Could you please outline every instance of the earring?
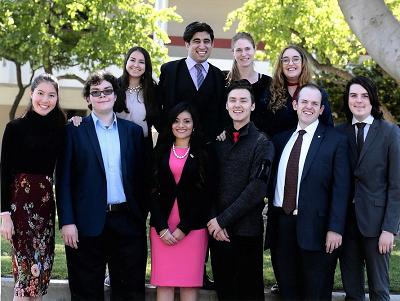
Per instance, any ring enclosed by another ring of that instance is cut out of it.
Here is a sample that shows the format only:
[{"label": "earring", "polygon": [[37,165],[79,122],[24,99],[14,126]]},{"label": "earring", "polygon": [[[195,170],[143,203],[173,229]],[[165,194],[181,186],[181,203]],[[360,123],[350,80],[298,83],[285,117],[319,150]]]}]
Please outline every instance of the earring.
[{"label": "earring", "polygon": [[193,133],[195,130],[195,128],[193,128],[192,131]]}]

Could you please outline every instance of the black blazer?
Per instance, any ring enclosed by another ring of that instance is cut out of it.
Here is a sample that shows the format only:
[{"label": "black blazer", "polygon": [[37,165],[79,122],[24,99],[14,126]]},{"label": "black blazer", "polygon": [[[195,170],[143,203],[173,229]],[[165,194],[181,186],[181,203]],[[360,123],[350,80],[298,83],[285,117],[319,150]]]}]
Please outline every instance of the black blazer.
[{"label": "black blazer", "polygon": [[[208,221],[208,213],[210,205],[210,184],[204,185],[203,190],[196,186],[199,180],[200,176],[198,172],[198,162],[191,152],[185,163],[180,180],[177,185],[169,166],[170,152],[164,154],[158,167],[159,169],[156,178],[158,185],[157,190],[151,198],[151,211],[150,225],[156,228],[158,233],[162,230],[168,228],[168,219],[176,198],[178,203],[180,222],[177,226],[186,236],[192,230],[205,228]],[[206,171],[206,183],[212,182],[207,175],[211,173]]]}]

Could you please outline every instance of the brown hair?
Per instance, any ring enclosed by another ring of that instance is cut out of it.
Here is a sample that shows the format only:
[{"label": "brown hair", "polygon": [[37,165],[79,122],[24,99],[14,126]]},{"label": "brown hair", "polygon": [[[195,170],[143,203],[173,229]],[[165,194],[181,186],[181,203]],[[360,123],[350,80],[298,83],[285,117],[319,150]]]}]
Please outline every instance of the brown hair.
[{"label": "brown hair", "polygon": [[307,83],[311,83],[312,77],[312,72],[306,55],[302,48],[298,46],[294,45],[289,45],[282,50],[279,56],[276,64],[274,73],[270,88],[271,98],[269,104],[269,109],[274,113],[284,107],[287,101],[287,95],[288,91],[287,88],[286,77],[283,71],[283,65],[282,61],[284,52],[289,49],[293,49],[297,51],[300,55],[302,62],[302,70],[299,79],[299,85],[300,87]]},{"label": "brown hair", "polygon": [[[233,62],[232,67],[228,74],[227,75],[227,80],[228,86],[235,81],[237,81],[241,79],[238,66],[236,59],[234,59]],[[243,32],[238,32],[233,36],[231,44],[231,50],[234,51],[234,46],[236,42],[240,39],[244,39],[248,41],[252,44],[252,45],[255,50],[255,43],[253,38],[249,33]]]}]

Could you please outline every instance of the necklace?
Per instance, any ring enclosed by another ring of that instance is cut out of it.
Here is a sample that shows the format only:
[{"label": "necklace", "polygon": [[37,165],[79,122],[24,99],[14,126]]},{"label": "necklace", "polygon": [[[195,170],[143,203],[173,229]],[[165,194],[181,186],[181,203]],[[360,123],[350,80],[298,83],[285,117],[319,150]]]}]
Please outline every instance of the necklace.
[{"label": "necklace", "polygon": [[136,87],[128,87],[127,89],[131,95],[134,91],[135,92],[139,93],[142,88],[142,86],[140,85]]},{"label": "necklace", "polygon": [[188,154],[190,150],[190,145],[187,150],[183,156],[178,156],[176,152],[174,142],[173,144],[173,152],[175,157],[179,159],[181,159],[185,158]]}]

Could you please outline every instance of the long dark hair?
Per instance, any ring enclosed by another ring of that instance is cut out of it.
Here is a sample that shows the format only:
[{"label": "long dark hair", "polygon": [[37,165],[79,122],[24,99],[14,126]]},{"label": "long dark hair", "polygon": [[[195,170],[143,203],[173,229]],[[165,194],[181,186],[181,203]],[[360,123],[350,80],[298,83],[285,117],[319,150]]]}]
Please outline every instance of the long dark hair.
[{"label": "long dark hair", "polygon": [[[33,81],[30,88],[33,93],[40,83],[45,82],[51,83],[54,87],[56,91],[57,95],[57,99],[56,104],[52,112],[54,111],[54,119],[57,127],[57,131],[63,129],[65,125],[67,119],[64,110],[60,107],[59,87],[58,80],[53,74],[44,73],[37,76]],[[21,113],[20,117],[23,118],[29,112],[34,111],[31,97],[29,103],[25,110]]]},{"label": "long dark hair", "polygon": [[380,108],[381,104],[380,99],[379,101],[378,93],[376,85],[372,81],[372,80],[367,77],[363,76],[355,76],[347,82],[343,96],[343,110],[346,114],[347,120],[352,120],[353,115],[349,107],[349,103],[348,103],[350,87],[355,84],[361,85],[368,93],[370,103],[372,107],[371,111],[371,115],[376,119],[383,119],[383,113]]},{"label": "long dark hair", "polygon": [[126,91],[129,85],[129,75],[126,69],[126,66],[131,54],[136,51],[138,51],[142,53],[145,59],[145,71],[141,77],[140,82],[143,88],[144,103],[146,111],[146,115],[145,119],[151,126],[157,118],[157,109],[155,93],[156,83],[152,76],[152,65],[150,56],[147,50],[139,46],[135,46],[130,49],[127,53],[124,61],[123,72],[122,76],[118,79],[119,81],[120,88],[117,94],[117,99],[114,105],[114,112],[120,113],[121,112],[129,113],[126,103]]},{"label": "long dark hair", "polygon": [[[198,162],[199,181],[195,185],[201,189],[202,189],[205,183],[204,168],[208,157],[205,149],[204,136],[202,132],[197,111],[193,106],[186,102],[179,103],[170,110],[167,121],[164,125],[159,137],[155,148],[154,165],[153,169],[154,181],[156,181],[160,163],[164,154],[169,152],[175,140],[175,137],[172,131],[172,125],[179,114],[186,111],[190,114],[193,121],[193,130],[191,134],[189,142],[190,148],[190,153]],[[158,183],[155,182],[152,186],[151,191],[152,195],[157,189]]]}]

